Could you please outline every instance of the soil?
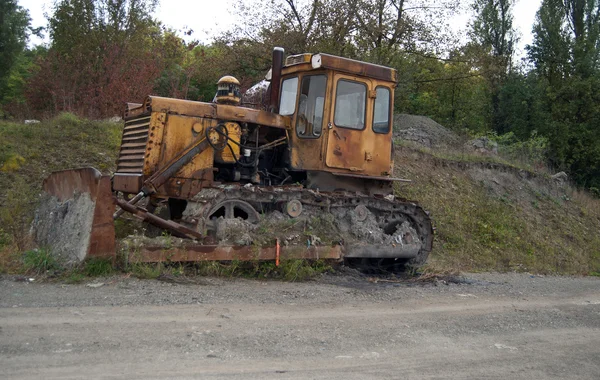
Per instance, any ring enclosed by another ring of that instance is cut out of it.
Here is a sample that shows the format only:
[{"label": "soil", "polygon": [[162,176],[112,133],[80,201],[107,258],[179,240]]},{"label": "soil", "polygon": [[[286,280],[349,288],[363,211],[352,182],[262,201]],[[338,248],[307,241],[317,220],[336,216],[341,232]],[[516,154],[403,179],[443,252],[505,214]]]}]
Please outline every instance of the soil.
[{"label": "soil", "polygon": [[4,378],[19,379],[107,378],[148,379],[178,378],[251,379],[387,379],[400,377],[411,379],[532,379],[594,379],[600,371],[600,317],[600,278],[543,277],[524,274],[474,274],[424,283],[410,281],[386,282],[343,271],[303,283],[214,278],[205,278],[201,285],[134,279],[121,276],[92,279],[88,284],[72,285],[14,281],[20,278],[5,276],[0,280],[0,361]]}]

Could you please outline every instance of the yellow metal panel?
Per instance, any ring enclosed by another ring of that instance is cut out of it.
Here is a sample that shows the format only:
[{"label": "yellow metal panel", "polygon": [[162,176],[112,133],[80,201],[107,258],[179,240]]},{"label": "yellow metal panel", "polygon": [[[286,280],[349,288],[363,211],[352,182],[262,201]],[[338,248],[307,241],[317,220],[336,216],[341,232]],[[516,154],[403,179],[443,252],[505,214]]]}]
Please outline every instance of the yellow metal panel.
[{"label": "yellow metal panel", "polygon": [[158,168],[160,161],[160,156],[165,128],[167,114],[162,112],[153,112],[151,115],[148,139],[145,151],[145,159],[143,173],[146,177],[152,175]]},{"label": "yellow metal panel", "polygon": [[[358,130],[336,126],[334,121],[336,89],[339,78],[367,84],[367,91],[374,91],[377,85],[382,85],[384,82],[345,75],[337,74],[334,77],[334,88],[331,101],[330,119],[332,124],[329,130],[326,154],[326,165],[334,171],[340,171],[335,168],[367,175],[387,175],[390,169],[391,159],[392,130],[386,134],[374,133],[372,126],[374,98],[366,97],[365,129]],[[393,88],[389,88],[392,92],[393,95]]]},{"label": "yellow metal panel", "polygon": [[[194,130],[198,128],[198,122],[205,127],[212,125],[216,125],[216,120],[169,114],[167,118],[163,140],[163,149],[161,153],[160,161],[163,165],[178,155],[196,139],[204,137],[204,133],[200,134]],[[179,178],[201,178],[204,169],[213,167],[214,150],[210,148],[195,157],[191,162],[183,167],[175,176]]]},{"label": "yellow metal panel", "polygon": [[306,73],[298,78],[301,84],[303,76],[327,74],[327,85],[325,95],[325,101],[323,115],[323,123],[321,135],[317,138],[302,138],[297,135],[296,130],[297,111],[293,118],[289,134],[291,143],[291,165],[294,169],[301,170],[322,170],[324,167],[324,156],[323,152],[326,147],[326,139],[328,131],[328,124],[330,121],[331,107],[332,79],[331,72],[317,71]]},{"label": "yellow metal panel", "polygon": [[[215,158],[220,162],[225,163],[230,163],[232,164],[236,162],[236,159],[239,159],[240,153],[240,146],[230,141],[231,150],[228,146],[223,150],[217,153]],[[229,122],[224,124],[228,132],[229,139],[234,141],[240,144],[241,136],[241,128],[238,123]]]}]

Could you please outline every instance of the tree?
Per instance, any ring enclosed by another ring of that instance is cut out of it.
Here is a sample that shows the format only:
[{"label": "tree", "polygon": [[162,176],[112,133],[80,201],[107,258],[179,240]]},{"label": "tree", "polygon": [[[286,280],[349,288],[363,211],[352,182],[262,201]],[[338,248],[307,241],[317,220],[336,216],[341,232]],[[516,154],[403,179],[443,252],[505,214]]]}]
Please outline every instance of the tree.
[{"label": "tree", "polygon": [[53,13],[49,18],[49,32],[52,42],[47,56],[40,64],[40,71],[32,78],[27,96],[31,104],[40,112],[56,112],[65,110],[91,117],[112,116],[121,112],[126,101],[139,101],[152,92],[154,84],[162,69],[162,32],[157,22],[150,15],[156,4],[155,0],[60,0],[55,4]]},{"label": "tree", "polygon": [[19,57],[25,49],[30,30],[30,19],[28,11],[18,5],[16,0],[0,0],[0,103],[4,103],[4,97],[6,96],[8,80],[14,65],[18,61]]},{"label": "tree", "polygon": [[512,8],[515,0],[474,0],[473,7],[476,15],[471,27],[471,37],[475,45],[483,51],[479,63],[484,75],[488,81],[491,101],[491,124],[494,130],[500,133],[507,132],[507,128],[502,119],[500,99],[500,91],[512,67],[512,61],[516,36],[513,26]]},{"label": "tree", "polygon": [[600,118],[600,96],[596,90],[600,84],[600,71],[598,65],[598,49],[600,42],[600,7],[597,0],[543,0],[534,25],[534,40],[527,50],[543,90],[540,94],[541,101],[546,112],[550,117],[550,121],[540,131],[549,137],[552,153],[552,161],[556,166],[567,168],[578,184],[588,187],[600,187]]},{"label": "tree", "polygon": [[560,82],[568,76],[570,71],[570,50],[571,40],[565,22],[565,13],[563,0],[544,0],[536,16],[536,20],[532,29],[534,38],[532,44],[526,47],[529,58],[534,65],[537,72],[540,76],[544,78],[553,86],[559,86]]}]

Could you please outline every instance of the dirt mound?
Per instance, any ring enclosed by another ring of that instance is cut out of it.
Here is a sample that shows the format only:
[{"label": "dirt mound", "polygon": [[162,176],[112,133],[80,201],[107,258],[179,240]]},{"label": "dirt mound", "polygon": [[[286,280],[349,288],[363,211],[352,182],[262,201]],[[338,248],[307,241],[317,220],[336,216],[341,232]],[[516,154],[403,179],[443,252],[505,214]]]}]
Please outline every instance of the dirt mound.
[{"label": "dirt mound", "polygon": [[398,114],[394,116],[394,137],[414,142],[429,148],[446,147],[456,146],[460,144],[461,140],[459,136],[428,117],[424,116],[404,114]]}]

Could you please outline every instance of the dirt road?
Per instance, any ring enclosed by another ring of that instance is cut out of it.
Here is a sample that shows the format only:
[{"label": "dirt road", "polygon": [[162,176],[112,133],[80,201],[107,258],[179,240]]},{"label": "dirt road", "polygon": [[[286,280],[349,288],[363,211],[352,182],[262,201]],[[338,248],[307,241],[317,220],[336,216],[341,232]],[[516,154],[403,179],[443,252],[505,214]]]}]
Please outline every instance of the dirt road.
[{"label": "dirt road", "polygon": [[240,280],[207,279],[205,285],[185,285],[114,277],[78,285],[23,283],[6,276],[0,282],[0,378],[20,379],[89,378],[130,378],[350,379],[598,379],[600,375],[600,278],[535,277],[522,274],[477,274],[455,282],[441,282],[436,285],[374,284],[355,276],[326,276],[315,282],[297,284]]}]

